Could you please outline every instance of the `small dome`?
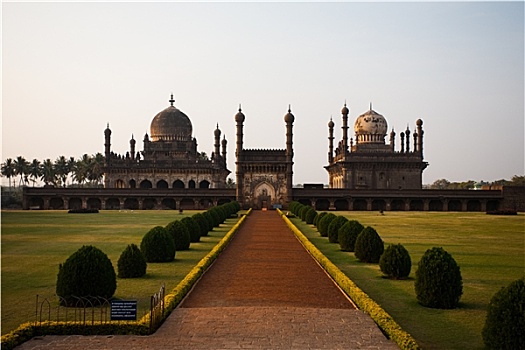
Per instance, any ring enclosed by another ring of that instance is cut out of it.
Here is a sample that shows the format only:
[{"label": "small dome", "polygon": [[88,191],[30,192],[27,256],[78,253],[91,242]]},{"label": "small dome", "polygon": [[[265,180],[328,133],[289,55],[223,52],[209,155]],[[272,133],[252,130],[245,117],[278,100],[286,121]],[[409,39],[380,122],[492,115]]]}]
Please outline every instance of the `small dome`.
[{"label": "small dome", "polygon": [[358,117],[355,122],[354,126],[354,130],[356,135],[363,134],[386,135],[388,127],[386,120],[383,116],[374,111],[370,109],[370,110]]},{"label": "small dome", "polygon": [[218,124],[217,123],[217,128],[215,129],[214,134],[216,137],[220,137],[221,133],[220,129],[219,128]]},{"label": "small dome", "polygon": [[238,123],[243,123],[245,121],[245,117],[243,113],[242,112],[241,106],[239,104],[239,109],[237,114],[235,116],[235,121]]},{"label": "small dome", "polygon": [[150,126],[150,129],[152,141],[162,141],[185,140],[190,140],[192,137],[192,124],[188,116],[175,107],[173,105],[174,99],[170,100],[172,105],[157,114],[153,119]]},{"label": "small dome", "polygon": [[284,121],[287,123],[293,123],[295,119],[294,115],[291,112],[291,107],[289,106],[288,112],[284,117]]},{"label": "small dome", "polygon": [[418,126],[422,126],[423,125],[423,121],[420,119],[419,118],[416,122],[417,127]]},{"label": "small dome", "polygon": [[342,107],[341,113],[344,115],[348,115],[349,113],[349,109],[347,107],[345,102],[343,109]]},{"label": "small dome", "polygon": [[334,128],[335,124],[332,119],[333,118],[331,118],[328,124],[329,129],[330,128]]}]

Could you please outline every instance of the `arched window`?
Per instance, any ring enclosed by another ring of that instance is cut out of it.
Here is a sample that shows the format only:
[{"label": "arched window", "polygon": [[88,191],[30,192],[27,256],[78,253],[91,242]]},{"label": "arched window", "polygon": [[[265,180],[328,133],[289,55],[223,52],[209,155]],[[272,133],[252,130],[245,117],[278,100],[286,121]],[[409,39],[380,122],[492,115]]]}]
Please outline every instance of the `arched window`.
[{"label": "arched window", "polygon": [[177,180],[173,182],[173,188],[185,188],[184,184],[181,180]]},{"label": "arched window", "polygon": [[190,180],[188,184],[188,187],[191,188],[196,188],[196,184],[194,180]]},{"label": "arched window", "polygon": [[143,189],[151,189],[152,187],[152,183],[148,180],[143,180],[140,184],[140,188]]},{"label": "arched window", "polygon": [[204,180],[199,183],[199,188],[209,188],[210,186],[210,182],[206,181],[208,180]]},{"label": "arched window", "polygon": [[129,181],[129,184],[130,188],[136,188],[136,181],[133,179]]},{"label": "arched window", "polygon": [[158,180],[156,187],[160,189],[167,189],[169,187],[167,182],[164,180],[160,180],[159,182]]}]

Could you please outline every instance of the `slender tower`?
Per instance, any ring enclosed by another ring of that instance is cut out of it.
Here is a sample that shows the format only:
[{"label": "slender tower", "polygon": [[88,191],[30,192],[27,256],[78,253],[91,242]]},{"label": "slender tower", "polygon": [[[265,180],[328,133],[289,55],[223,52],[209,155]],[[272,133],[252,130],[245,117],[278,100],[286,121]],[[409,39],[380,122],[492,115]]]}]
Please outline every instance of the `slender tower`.
[{"label": "slender tower", "polygon": [[418,141],[418,151],[422,159],[423,159],[423,134],[424,132],[422,128],[423,122],[420,118],[416,122],[417,127]]},{"label": "slender tower", "polygon": [[349,109],[347,108],[346,101],[341,111],[343,118],[342,116],[343,123],[342,127],[343,135],[343,149],[342,151],[345,158],[346,158],[346,154],[348,150],[348,119]]},{"label": "slender tower", "polygon": [[332,164],[333,160],[333,147],[334,135],[333,137],[334,127],[335,123],[333,121],[331,117],[330,120],[328,124],[329,130],[329,138],[328,136],[329,143],[329,147],[328,160],[329,164]]},{"label": "slender tower", "polygon": [[241,163],[243,159],[242,155],[243,143],[243,124],[245,120],[245,116],[242,112],[241,106],[239,104],[239,109],[237,114],[235,115],[236,127],[236,138],[237,136],[236,145],[236,199],[242,208],[244,206],[243,189],[243,179],[244,175],[242,169],[242,165]]},{"label": "slender tower", "polygon": [[130,155],[132,160],[135,160],[135,150],[136,140],[135,142],[134,137],[132,133],[132,138],[130,140]]},{"label": "slender tower", "polygon": [[214,143],[215,148],[214,153],[215,157],[215,161],[218,165],[219,164],[220,154],[220,141],[221,131],[220,131],[218,123],[217,122],[217,127],[215,131],[214,130],[215,141],[215,145]]},{"label": "slender tower", "polygon": [[286,124],[286,186],[287,192],[285,200],[284,200],[287,206],[292,200],[293,176],[293,125],[295,118],[291,112],[291,108],[289,105],[288,113],[284,116],[284,120]]},{"label": "slender tower", "polygon": [[224,134],[222,142],[222,159],[224,163],[224,167],[226,168],[227,160],[226,161],[227,147],[227,141]]},{"label": "slender tower", "polygon": [[110,182],[109,176],[106,175],[109,171],[111,156],[110,158],[111,152],[111,133],[112,133],[109,127],[109,122],[104,132],[105,138],[105,153],[104,164],[105,168],[106,176],[104,176],[104,187],[108,189]]}]

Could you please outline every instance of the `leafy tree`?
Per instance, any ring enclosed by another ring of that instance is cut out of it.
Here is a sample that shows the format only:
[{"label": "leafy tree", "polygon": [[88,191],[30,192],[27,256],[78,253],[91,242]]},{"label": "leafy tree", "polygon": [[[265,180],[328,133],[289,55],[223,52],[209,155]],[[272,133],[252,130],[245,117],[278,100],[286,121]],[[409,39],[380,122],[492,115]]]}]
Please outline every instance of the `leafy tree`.
[{"label": "leafy tree", "polygon": [[63,156],[61,156],[56,159],[54,164],[55,172],[55,173],[57,177],[60,181],[61,184],[64,188],[66,185],[66,180],[68,175],[70,171],[68,164],[68,160]]},{"label": "leafy tree", "polygon": [[439,179],[435,181],[434,182],[430,187],[432,189],[446,189],[449,187],[450,183],[448,180],[444,179]]},{"label": "leafy tree", "polygon": [[518,186],[524,186],[525,184],[525,175],[523,176],[514,175],[511,180],[511,185]]}]

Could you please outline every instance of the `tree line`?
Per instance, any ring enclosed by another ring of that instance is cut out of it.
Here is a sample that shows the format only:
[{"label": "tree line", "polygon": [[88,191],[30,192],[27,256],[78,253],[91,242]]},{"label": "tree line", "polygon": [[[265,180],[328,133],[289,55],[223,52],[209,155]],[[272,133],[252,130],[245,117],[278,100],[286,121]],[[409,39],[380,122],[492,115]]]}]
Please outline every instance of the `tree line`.
[{"label": "tree line", "polygon": [[73,157],[67,158],[64,156],[59,156],[54,162],[49,158],[43,161],[34,158],[31,163],[22,156],[18,156],[16,159],[8,158],[1,165],[1,175],[9,179],[9,187],[11,187],[11,181],[13,178],[15,187],[18,179],[18,186],[24,186],[32,182],[34,186],[38,180],[42,181],[46,185],[61,186],[66,187],[68,178],[71,178],[72,182],[82,187],[87,183],[93,186],[99,185],[104,175],[103,169],[104,161],[104,156],[100,153],[93,155],[84,154],[81,158],[77,159]]},{"label": "tree line", "polygon": [[525,186],[525,176],[514,175],[511,180],[501,179],[496,181],[490,182],[484,182],[482,181],[478,182],[471,180],[466,181],[462,182],[451,182],[446,179],[439,179],[433,182],[428,188],[433,189],[474,189],[480,186],[490,185],[492,186],[496,185],[503,186]]}]

